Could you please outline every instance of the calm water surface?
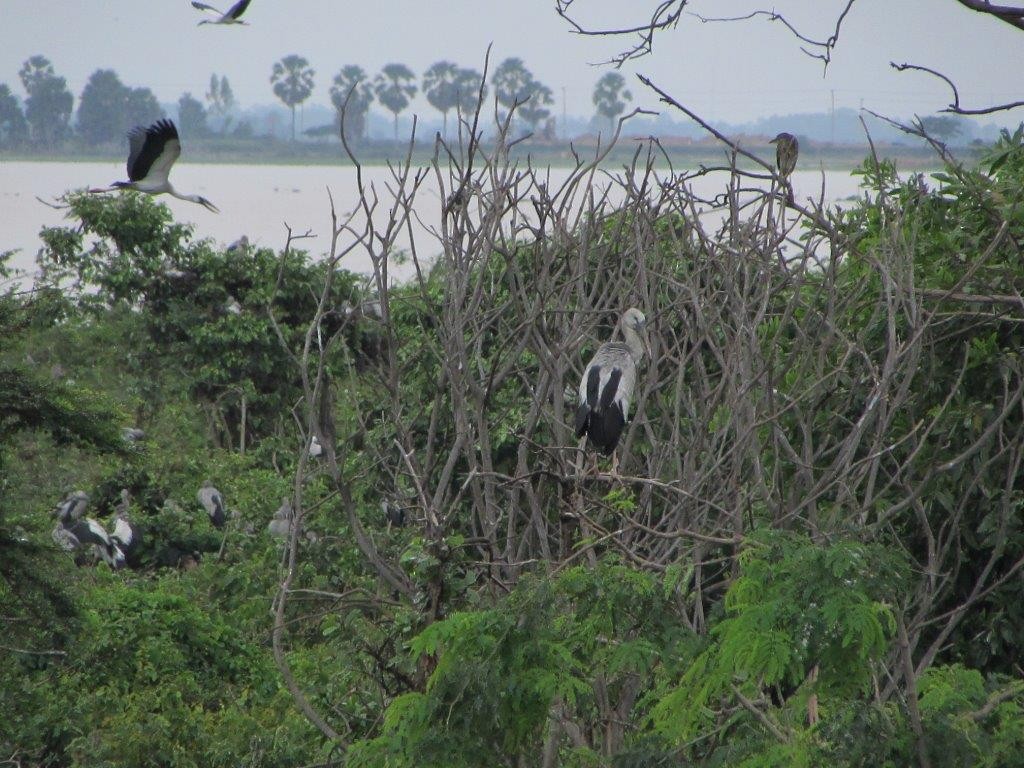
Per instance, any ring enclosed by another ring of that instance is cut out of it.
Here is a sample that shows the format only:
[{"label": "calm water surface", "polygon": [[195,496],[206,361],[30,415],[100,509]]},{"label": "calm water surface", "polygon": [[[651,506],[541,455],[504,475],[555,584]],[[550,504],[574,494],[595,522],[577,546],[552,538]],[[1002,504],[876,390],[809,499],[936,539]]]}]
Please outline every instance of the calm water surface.
[{"label": "calm water surface", "polygon": [[[286,223],[295,233],[310,231],[318,237],[301,245],[311,253],[320,257],[329,247],[331,226],[328,188],[340,213],[350,211],[357,203],[355,168],[339,166],[312,166],[180,164],[174,168],[173,181],[180,191],[205,195],[222,210],[216,215],[194,204],[161,195],[178,220],[192,224],[197,237],[205,237],[226,245],[244,234],[256,245],[280,249],[286,241]],[[14,162],[0,162],[0,251],[16,249],[13,265],[32,274],[40,245],[38,234],[42,227],[62,224],[63,212],[48,207],[35,198],[52,201],[68,190],[105,185],[124,176],[123,164],[110,163]],[[836,201],[855,193],[857,181],[844,171],[800,171],[793,178],[797,199],[819,195],[824,180],[827,201]],[[434,173],[429,171],[415,203],[418,254],[422,257],[432,256],[440,249],[425,228],[439,221],[441,206]],[[364,183],[374,183],[381,201],[381,224],[392,201],[387,187],[392,175],[386,167],[364,168]],[[368,257],[356,252],[344,259],[341,265],[355,271],[370,272]],[[721,190],[722,179],[704,178],[694,184],[696,193],[710,196]],[[554,168],[550,175],[551,185],[564,180],[569,170]]]}]

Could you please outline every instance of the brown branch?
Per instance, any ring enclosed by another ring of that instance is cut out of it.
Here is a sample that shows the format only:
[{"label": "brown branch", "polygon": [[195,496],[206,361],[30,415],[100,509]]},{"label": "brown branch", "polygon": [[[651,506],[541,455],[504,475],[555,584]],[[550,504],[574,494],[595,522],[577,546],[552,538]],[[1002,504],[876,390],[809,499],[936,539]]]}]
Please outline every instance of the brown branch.
[{"label": "brown branch", "polygon": [[1024,8],[997,5],[993,5],[989,0],[956,0],[963,6],[969,9],[986,15],[990,15],[1020,30],[1024,30]]},{"label": "brown branch", "polygon": [[585,36],[605,36],[612,37],[630,35],[638,35],[640,40],[632,47],[619,53],[606,63],[612,63],[619,67],[627,61],[645,56],[653,50],[653,39],[657,32],[676,27],[689,0],[662,0],[652,12],[649,20],[642,24],[618,28],[591,29],[584,26],[569,13],[576,0],[556,0],[556,13],[571,25],[573,33]]},{"label": "brown branch", "polygon": [[[961,106],[959,90],[951,78],[940,72],[931,68],[915,64],[890,62],[890,66],[899,72],[908,71],[917,71],[929,74],[944,81],[952,91],[953,100],[947,107],[938,111],[961,115],[980,115],[1011,110],[1024,105],[1024,100],[1012,102],[981,108],[965,108]],[[959,3],[965,0],[958,0]]]},{"label": "brown branch", "polygon": [[783,731],[781,727],[770,719],[766,713],[761,710],[749,699],[743,694],[735,684],[730,684],[731,690],[740,702],[742,706],[755,716],[756,719],[760,722],[780,741],[784,743],[790,743],[791,737]]},{"label": "brown branch", "polygon": [[802,33],[781,14],[775,11],[758,10],[742,16],[728,17],[705,17],[695,13],[690,14],[704,23],[731,22],[737,22],[749,20],[758,17],[765,17],[768,22],[781,22],[796,39],[812,47],[815,51],[809,50],[801,45],[801,51],[812,58],[821,60],[825,69],[831,61],[833,51],[838,43],[842,26],[853,5],[856,0],[848,0],[843,10],[837,18],[832,35],[824,40],[817,40],[809,37]]}]

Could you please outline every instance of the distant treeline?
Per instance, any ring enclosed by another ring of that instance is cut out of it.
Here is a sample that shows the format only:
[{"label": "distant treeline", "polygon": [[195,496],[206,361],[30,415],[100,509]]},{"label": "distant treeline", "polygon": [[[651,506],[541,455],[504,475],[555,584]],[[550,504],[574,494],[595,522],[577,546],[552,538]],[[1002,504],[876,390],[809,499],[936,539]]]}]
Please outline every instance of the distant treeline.
[{"label": "distant treeline", "polygon": [[[491,95],[505,110],[515,109],[516,119],[532,132],[553,140],[555,133],[552,89],[538,80],[520,58],[507,58],[495,68],[488,83],[481,72],[445,60],[434,63],[419,78],[407,65],[392,62],[371,77],[360,65],[344,65],[333,79],[328,93],[338,116],[333,125],[318,126],[305,132],[313,136],[337,132],[343,113],[346,139],[355,145],[366,140],[369,110],[374,101],[393,117],[395,142],[399,136],[399,118],[419,91],[440,114],[446,133],[450,116],[472,114],[480,100]],[[26,96],[22,101],[6,83],[0,83],[0,149],[56,150],[71,142],[92,147],[120,142],[128,129],[167,116],[150,88],[126,86],[113,69],[98,69],[90,76],[76,102],[65,78],[58,75],[48,58],[38,54],[25,61],[18,74]],[[237,120],[238,106],[228,77],[213,73],[202,100],[185,91],[178,100],[176,119],[182,133],[191,138],[220,136],[248,139],[256,134],[249,120]],[[270,82],[273,93],[291,111],[291,140],[296,139],[295,112],[314,92],[316,73],[305,58],[292,53],[273,65]],[[596,115],[610,126],[624,111],[632,97],[621,74],[610,72],[598,79],[592,96]]]}]

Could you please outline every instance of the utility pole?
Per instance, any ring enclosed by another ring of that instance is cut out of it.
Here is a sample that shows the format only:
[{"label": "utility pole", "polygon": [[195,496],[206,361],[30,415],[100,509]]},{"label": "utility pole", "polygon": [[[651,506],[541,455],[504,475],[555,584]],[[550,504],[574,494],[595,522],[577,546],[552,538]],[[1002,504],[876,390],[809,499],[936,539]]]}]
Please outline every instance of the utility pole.
[{"label": "utility pole", "polygon": [[830,89],[831,101],[830,116],[831,138],[831,144],[835,145],[835,89]]},{"label": "utility pole", "polygon": [[567,90],[565,86],[562,86],[562,139],[568,139],[567,117],[566,96]]}]

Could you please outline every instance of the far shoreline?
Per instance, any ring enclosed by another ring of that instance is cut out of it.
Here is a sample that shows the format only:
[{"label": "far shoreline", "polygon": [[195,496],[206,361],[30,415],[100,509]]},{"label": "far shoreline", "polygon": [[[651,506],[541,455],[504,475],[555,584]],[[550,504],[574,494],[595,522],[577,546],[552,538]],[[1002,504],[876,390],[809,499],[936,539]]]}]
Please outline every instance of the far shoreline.
[{"label": "far shoreline", "polygon": [[[205,165],[329,166],[353,167],[354,163],[339,145],[322,142],[291,142],[261,139],[238,141],[207,139],[188,143],[179,163]],[[667,138],[653,149],[653,163],[659,168],[694,169],[709,166],[721,166],[729,160],[725,146],[707,143],[671,144]],[[70,146],[55,152],[0,150],[0,162],[61,163],[103,163],[124,164],[124,150],[120,147],[89,148],[82,150]],[[800,165],[803,170],[851,171],[861,167],[872,151],[868,145],[813,145],[801,148]],[[942,168],[942,162],[930,148],[905,145],[876,146],[878,157],[894,161],[900,170],[924,171]],[[513,159],[542,167],[571,168],[575,163],[570,146],[560,143],[520,145],[512,152]],[[368,167],[404,163],[409,154],[409,145],[397,146],[390,142],[375,142],[354,149],[359,164]],[[644,163],[650,142],[648,137],[625,137],[603,160],[602,167],[607,168],[630,164],[638,149]],[[434,143],[414,145],[411,156],[414,166],[431,166],[435,159]],[[760,142],[744,142],[742,146],[768,161],[774,160],[774,147]],[[591,162],[599,149],[590,142],[571,145],[582,162]],[[975,147],[963,147],[957,149],[965,159],[977,152]],[[739,168],[755,167],[752,162],[740,157]],[[490,154],[494,146],[483,144],[480,151]]]}]

